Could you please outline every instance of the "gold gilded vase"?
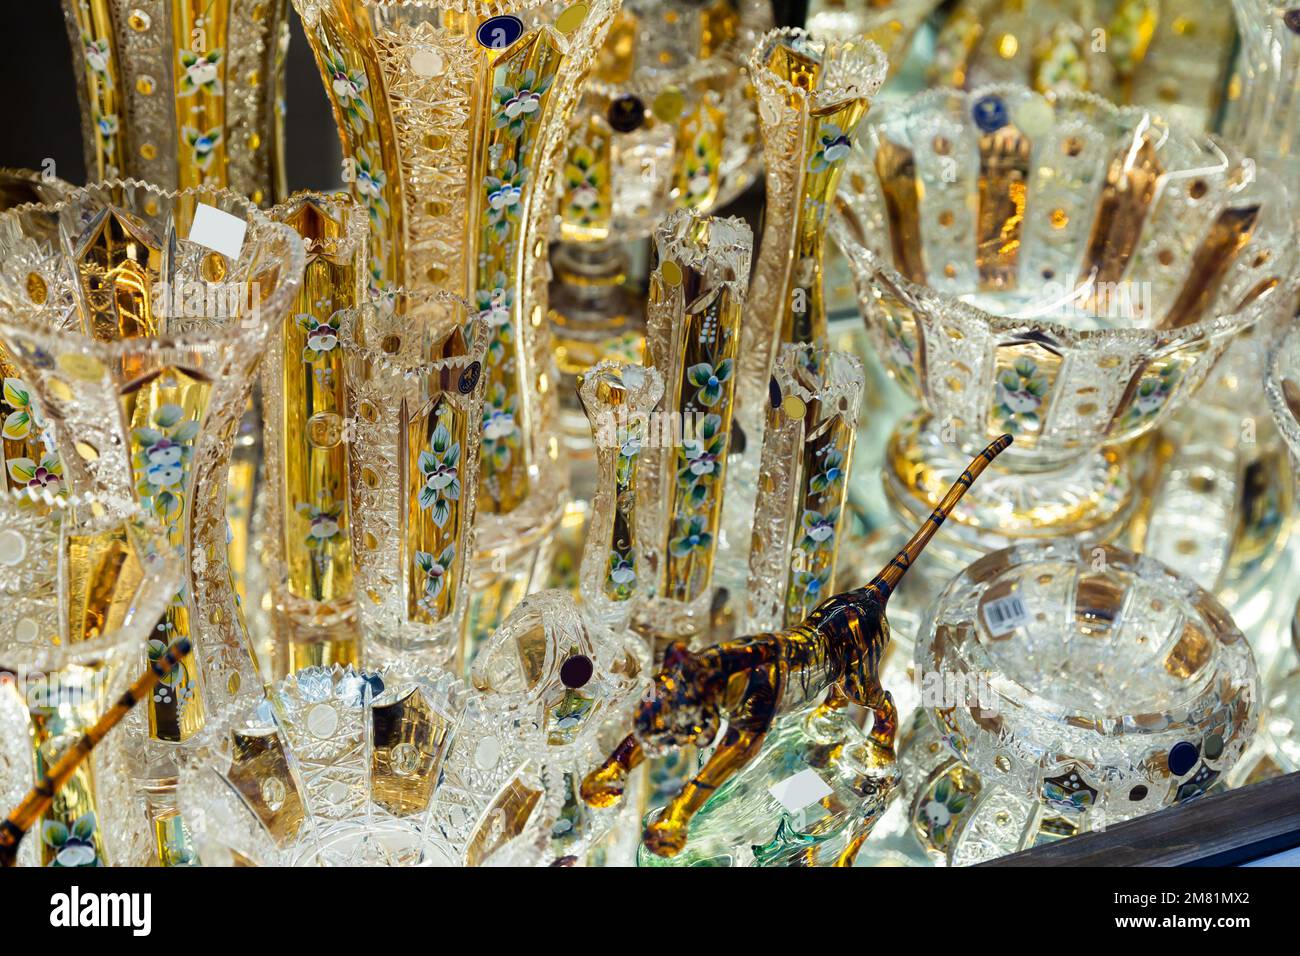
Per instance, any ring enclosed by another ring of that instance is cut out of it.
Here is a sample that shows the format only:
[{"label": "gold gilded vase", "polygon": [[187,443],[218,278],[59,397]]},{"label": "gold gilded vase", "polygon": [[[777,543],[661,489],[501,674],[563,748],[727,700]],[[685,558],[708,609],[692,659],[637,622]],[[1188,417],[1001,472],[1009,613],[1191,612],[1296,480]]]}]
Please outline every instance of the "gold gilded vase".
[{"label": "gold gilded vase", "polygon": [[758,482],[757,506],[753,516],[746,606],[739,633],[748,634],[779,630],[799,624],[835,587],[835,572],[849,510],[848,481],[856,439],[864,376],[860,360],[854,354],[810,346],[786,346],[779,355],[772,379]]},{"label": "gold gilded vase", "polygon": [[867,39],[821,39],[798,29],[784,28],[766,34],[751,53],[750,70],[758,95],[767,172],[765,225],[749,294],[754,320],[745,324],[739,375],[740,405],[746,438],[756,443],[761,432],[763,400],[779,347],[787,343],[820,343],[826,336],[826,313],[823,285],[825,229],[843,167],[855,141],[857,129],[885,77],[887,62],[879,47]]},{"label": "gold gilded vase", "polygon": [[670,214],[655,235],[660,267],[651,275],[647,341],[648,363],[663,379],[663,395],[645,438],[639,476],[638,534],[644,571],[637,572],[644,599],[638,602],[634,626],[655,640],[700,635],[708,628],[715,590],[714,571],[720,548],[724,492],[737,394],[736,372],[745,308],[745,286],[753,246],[750,228],[739,218],[711,218],[683,210]]},{"label": "gold gilded vase", "polygon": [[[61,490],[62,464],[53,440],[53,433],[32,390],[0,346],[0,487],[17,490],[35,486],[56,493]],[[72,190],[72,186],[49,173],[18,169],[0,168],[0,212],[28,203],[56,202]],[[6,278],[6,284],[17,286],[26,281],[25,275],[12,270]]]},{"label": "gold gilded vase", "polygon": [[[644,347],[644,267],[635,268],[636,248],[671,210],[688,207],[704,215],[731,202],[760,175],[761,151],[753,90],[743,62],[758,36],[772,28],[772,12],[769,0],[624,0],[571,123],[560,196],[560,231],[551,256],[557,279],[552,288],[551,319],[555,326],[557,362],[563,375],[573,376],[605,358],[636,361]],[[566,415],[566,433],[585,436],[586,422]]]},{"label": "gold gilded vase", "polygon": [[331,102],[344,152],[344,177],[371,217],[369,275],[373,290],[442,291],[467,298],[493,331],[483,369],[485,387],[476,543],[480,572],[483,630],[501,618],[538,570],[538,548],[561,514],[566,483],[556,430],[556,375],[546,323],[549,237],[568,124],[586,74],[617,10],[617,0],[585,0],[568,4],[519,0],[500,3],[424,0],[399,5],[371,0],[296,0]]},{"label": "gold gilded vase", "polygon": [[87,180],[134,177],[174,190],[200,186],[228,188],[262,205],[284,195],[283,142],[283,64],[288,37],[288,0],[63,0],[81,109]]},{"label": "gold gilded vase", "polygon": [[10,267],[0,279],[0,341],[52,424],[69,491],[137,503],[163,523],[169,545],[186,560],[187,577],[152,634],[151,651],[158,657],[180,636],[196,643],[170,693],[145,701],[154,754],[161,760],[201,731],[211,714],[260,689],[227,559],[226,479],[238,423],[269,336],[297,293],[304,262],[301,242],[291,229],[270,221],[246,200],[227,192],[199,190],[172,192],[133,182],[110,181],[74,191],[60,202],[20,207],[0,215],[0,251]]},{"label": "gold gilded vase", "polygon": [[345,416],[345,360],[341,332],[343,318],[363,303],[368,227],[366,210],[348,198],[299,193],[271,211],[272,218],[293,227],[305,243],[306,267],[297,299],[272,336],[262,367],[266,520],[263,560],[268,569],[274,630],[271,674],[276,680],[310,665],[360,665],[359,635],[356,626]]},{"label": "gold gilded vase", "polygon": [[466,656],[461,639],[470,590],[467,577],[472,559],[476,483],[485,380],[483,374],[489,332],[464,299],[436,290],[429,293],[399,293],[342,313],[341,340],[344,358],[346,408],[353,436],[348,446],[352,552],[361,624],[378,660],[397,655],[460,670]]}]

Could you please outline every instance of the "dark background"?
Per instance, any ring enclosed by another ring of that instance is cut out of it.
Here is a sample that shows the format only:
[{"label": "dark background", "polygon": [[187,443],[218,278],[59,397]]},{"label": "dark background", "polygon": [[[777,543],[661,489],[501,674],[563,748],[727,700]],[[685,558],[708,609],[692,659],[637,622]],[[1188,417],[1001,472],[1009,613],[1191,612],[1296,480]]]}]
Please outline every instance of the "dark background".
[{"label": "dark background", "polygon": [[[60,0],[7,0],[9,31],[0,38],[0,90],[4,90],[9,103],[0,119],[0,166],[41,169],[46,159],[54,159],[56,175],[72,183],[84,183],[85,171],[80,132],[80,116],[66,28]],[[340,151],[327,98],[295,11],[290,13],[292,35],[286,67],[286,158],[289,189],[334,189],[340,178]],[[807,0],[778,0],[774,5],[777,24],[803,23]]]}]

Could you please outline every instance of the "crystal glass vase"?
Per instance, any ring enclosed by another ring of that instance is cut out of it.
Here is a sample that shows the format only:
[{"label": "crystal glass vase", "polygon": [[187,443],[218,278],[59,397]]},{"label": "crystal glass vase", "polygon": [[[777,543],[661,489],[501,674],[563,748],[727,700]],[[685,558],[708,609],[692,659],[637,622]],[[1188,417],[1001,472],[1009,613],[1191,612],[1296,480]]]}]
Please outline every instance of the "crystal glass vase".
[{"label": "crystal glass vase", "polygon": [[638,358],[644,333],[642,296],[638,295],[627,244],[648,238],[664,215],[675,208],[689,208],[705,214],[730,202],[756,179],[760,157],[758,126],[752,89],[742,61],[759,35],[772,27],[771,5],[765,0],[624,0],[595,62],[571,124],[560,189],[560,243],[551,253],[557,279],[551,290],[551,318],[555,326],[557,359],[562,374],[577,374],[606,356]]},{"label": "crystal glass vase", "polygon": [[886,76],[887,62],[879,47],[865,38],[823,39],[791,27],[768,32],[753,49],[748,64],[758,96],[766,169],[766,203],[763,234],[749,292],[751,319],[744,324],[739,375],[741,421],[750,455],[758,452],[770,375],[782,343],[822,343],[826,335],[826,310],[823,283],[826,226],[846,159],[857,136],[859,125]]},{"label": "crystal glass vase", "polygon": [[749,65],[757,93],[766,167],[764,228],[749,288],[750,317],[743,325],[737,372],[737,431],[741,437],[734,444],[726,503],[727,555],[723,577],[729,589],[741,588],[748,564],[749,544],[772,371],[783,344],[825,344],[827,310],[824,284],[825,230],[844,165],[860,123],[885,78],[888,66],[880,48],[863,36],[841,39],[816,37],[798,29],[782,28],[765,35],[751,52]]},{"label": "crystal glass vase", "polygon": [[749,634],[784,630],[799,623],[830,594],[835,593],[836,566],[848,515],[848,477],[852,464],[864,379],[861,362],[855,355],[812,346],[784,346],[773,373],[759,473],[745,601],[739,632]]},{"label": "crystal glass vase", "polygon": [[310,665],[360,664],[351,539],[349,473],[346,434],[345,350],[340,339],[343,318],[364,303],[369,218],[363,208],[347,199],[300,193],[271,211],[270,217],[293,227],[305,244],[306,268],[296,301],[269,342],[261,374],[264,436],[265,518],[262,558],[269,579],[275,627],[271,674],[276,680]]},{"label": "crystal glass vase", "polygon": [[1240,79],[1241,94],[1228,104],[1222,130],[1224,137],[1237,144],[1257,161],[1274,169],[1292,189],[1300,182],[1300,158],[1296,154],[1297,122],[1294,115],[1300,88],[1300,7],[1263,0],[1233,0],[1232,6],[1240,39],[1236,76]]},{"label": "crystal glass vase", "polygon": [[880,46],[888,59],[890,76],[895,75],[905,59],[912,39],[925,21],[941,4],[939,0],[810,0],[805,26],[809,32],[819,36],[844,38],[865,37]]},{"label": "crystal glass vase", "polygon": [[[496,865],[548,865],[566,857],[579,858],[605,836],[619,814],[590,808],[578,795],[582,776],[600,760],[606,724],[619,729],[626,718],[626,705],[642,687],[646,657],[637,636],[607,627],[565,591],[549,590],[531,594],[519,603],[503,625],[482,645],[470,678],[482,707],[501,727],[514,727],[514,744],[524,761],[516,781],[495,797],[484,818],[489,821],[496,809],[513,822],[503,833],[493,834],[480,822],[469,842],[471,865],[491,860]],[[534,792],[536,806],[528,813],[503,814],[520,792]]]},{"label": "crystal glass vase", "polygon": [[472,559],[481,422],[490,412],[484,401],[484,365],[491,332],[465,300],[444,291],[398,293],[342,313],[339,332],[343,353],[346,411],[351,433],[347,447],[351,514],[351,549],[357,598],[366,639],[388,651],[459,669],[468,663],[461,636],[469,601],[467,577]]},{"label": "crystal glass vase", "polygon": [[486,390],[478,496],[478,548],[486,574],[495,558],[500,572],[512,573],[531,564],[541,541],[559,518],[565,483],[556,431],[556,377],[547,324],[548,245],[569,120],[586,76],[617,9],[617,0],[577,2],[427,0],[398,4],[368,0],[298,0],[297,6],[332,102],[354,196],[368,208],[371,219],[370,271],[373,285],[415,291],[442,290],[466,297],[490,325],[493,336],[483,368]]},{"label": "crystal glass vase", "polygon": [[297,293],[304,263],[302,243],[289,227],[273,223],[246,200],[221,191],[169,191],[130,181],[104,183],[77,190],[58,203],[23,207],[0,215],[0,252],[7,266],[0,278],[0,341],[54,430],[64,481],[73,492],[119,501],[135,500],[164,523],[170,545],[185,558],[186,580],[160,622],[161,648],[183,635],[195,642],[169,697],[145,701],[151,739],[159,745],[185,743],[201,731],[208,716],[261,689],[261,680],[250,650],[227,563],[226,480],[232,445],[262,353]]},{"label": "crystal glass vase", "polygon": [[579,397],[590,421],[597,460],[598,474],[580,569],[580,593],[589,614],[619,631],[629,622],[638,594],[642,547],[638,535],[638,507],[641,451],[652,430],[651,418],[664,393],[663,377],[655,370],[604,360],[578,376]]},{"label": "crystal glass vase", "polygon": [[1196,390],[1235,337],[1259,322],[1272,323],[1290,307],[1295,257],[1289,201],[1277,181],[1208,139],[1186,134],[1145,110],[1115,108],[1093,97],[1061,94],[1051,101],[1023,87],[1001,86],[972,92],[932,91],[874,114],[847,171],[832,232],[851,265],[868,331],[894,378],[920,398],[924,410],[896,427],[887,452],[886,488],[895,506],[915,519],[930,513],[941,489],[962,470],[968,453],[1003,431],[1015,434],[1015,443],[943,527],[949,547],[988,551],[1018,539],[1072,535],[1096,540],[1113,537],[1131,511],[1136,494],[1124,444],[1158,425]]},{"label": "crystal glass vase", "polygon": [[[1085,546],[1067,539],[1023,544],[981,558],[952,580],[928,616],[914,660],[925,708],[947,747],[980,778],[973,806],[948,844],[948,860],[959,865],[974,863],[1053,839],[1097,828],[1195,797],[1218,785],[1251,740],[1259,716],[1260,686],[1250,645],[1213,596],[1153,560],[1113,548]],[[936,794],[920,809],[938,826],[954,809]]]},{"label": "crystal glass vase", "polygon": [[707,629],[714,596],[714,566],[720,545],[727,463],[736,398],[737,366],[752,243],[751,231],[742,220],[701,217],[687,209],[670,215],[655,234],[659,265],[651,277],[648,317],[647,362],[664,380],[664,394],[655,417],[656,432],[642,441],[638,535],[645,574],[637,573],[643,599],[638,602],[636,626],[655,639],[699,635]]},{"label": "crystal glass vase", "polygon": [[[40,489],[0,494],[0,597],[7,611],[0,637],[0,803],[8,812],[68,748],[119,698],[154,647],[153,630],[182,582],[182,568],[160,525],[143,511],[88,497],[54,497]],[[52,805],[19,851],[20,864],[62,866],[147,865],[155,853],[144,836],[145,808],[131,775],[135,746],[127,726],[112,731],[56,795]],[[154,696],[168,695],[175,685],[160,683]]]},{"label": "crystal glass vase", "polygon": [[[33,483],[56,488],[62,479],[62,465],[53,438],[53,432],[41,411],[35,396],[0,346],[0,487],[18,491]],[[54,203],[66,196],[74,187],[52,175],[41,172],[0,167],[0,212],[30,203]],[[8,277],[8,283],[17,283],[17,274]]]},{"label": "crystal glass vase", "polygon": [[283,66],[289,35],[287,0],[62,0],[81,109],[87,180],[133,177],[176,190],[200,186],[231,189],[261,206],[285,195],[283,116]]}]

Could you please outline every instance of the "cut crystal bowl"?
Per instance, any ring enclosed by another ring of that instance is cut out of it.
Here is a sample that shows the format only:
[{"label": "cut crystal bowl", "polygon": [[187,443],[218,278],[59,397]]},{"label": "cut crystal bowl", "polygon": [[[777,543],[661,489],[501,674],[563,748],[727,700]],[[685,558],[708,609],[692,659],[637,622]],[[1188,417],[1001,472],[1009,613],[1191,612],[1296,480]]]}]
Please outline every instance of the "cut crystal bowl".
[{"label": "cut crystal bowl", "polygon": [[1113,548],[1059,541],[1027,543],[983,556],[954,578],[932,608],[922,629],[914,661],[923,705],[947,747],[983,781],[977,798],[949,847],[950,862],[970,863],[1033,845],[1043,834],[1067,836],[1196,797],[1217,785],[1249,744],[1258,720],[1260,684],[1249,643],[1212,595],[1151,559]]},{"label": "cut crystal bowl", "polygon": [[913,518],[928,515],[945,487],[991,437],[1010,431],[1016,442],[958,508],[948,527],[982,551],[1024,538],[1076,534],[1104,538],[1122,523],[1135,495],[1123,453],[1116,447],[1157,426],[1198,388],[1233,338],[1260,321],[1273,323],[1288,310],[1296,259],[1289,200],[1282,185],[1210,138],[1191,136],[1143,109],[1120,108],[1085,93],[1047,98],[1021,86],[1003,85],[966,92],[935,90],[873,112],[846,169],[831,230],[851,266],[867,328],[892,376],[919,398],[925,411],[894,431],[886,471],[887,491]]}]

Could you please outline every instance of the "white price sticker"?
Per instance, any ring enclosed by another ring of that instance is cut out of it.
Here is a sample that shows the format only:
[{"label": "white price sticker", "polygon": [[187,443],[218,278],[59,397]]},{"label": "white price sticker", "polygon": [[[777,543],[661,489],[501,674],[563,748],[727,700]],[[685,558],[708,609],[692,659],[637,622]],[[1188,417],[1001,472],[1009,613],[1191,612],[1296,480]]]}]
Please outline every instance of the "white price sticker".
[{"label": "white price sticker", "polygon": [[983,609],[985,621],[991,636],[998,637],[1027,622],[1030,618],[1021,598],[1015,594],[1007,597],[988,602]]},{"label": "white price sticker", "polygon": [[770,787],[769,792],[789,813],[796,813],[832,794],[832,790],[814,769],[808,768]]},{"label": "white price sticker", "polygon": [[198,204],[188,237],[190,241],[220,253],[230,259],[238,259],[247,229],[247,221],[206,204]]}]

